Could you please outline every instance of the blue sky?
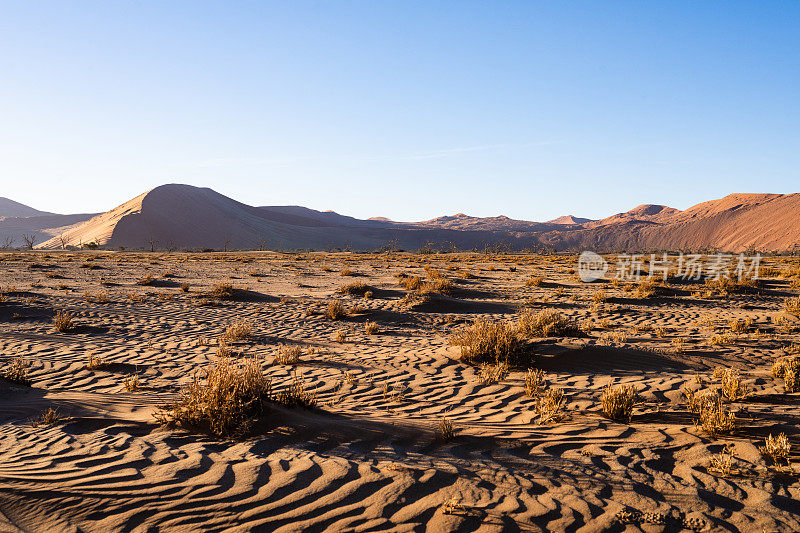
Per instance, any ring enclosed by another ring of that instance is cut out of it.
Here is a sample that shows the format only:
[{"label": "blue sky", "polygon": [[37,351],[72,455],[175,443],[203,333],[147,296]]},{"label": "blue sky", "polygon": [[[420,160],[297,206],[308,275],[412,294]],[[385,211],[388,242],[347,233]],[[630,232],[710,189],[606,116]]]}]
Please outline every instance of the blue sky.
[{"label": "blue sky", "polygon": [[460,211],[473,215],[545,220],[567,213],[598,218],[650,202],[682,208],[733,192],[798,192],[800,169],[800,2],[448,2],[376,1],[354,2],[105,2],[23,1],[0,3],[0,194],[41,209],[62,212],[105,211],[156,185],[173,182],[207,186],[252,205],[300,205],[362,217],[385,216],[399,220],[419,220]]}]

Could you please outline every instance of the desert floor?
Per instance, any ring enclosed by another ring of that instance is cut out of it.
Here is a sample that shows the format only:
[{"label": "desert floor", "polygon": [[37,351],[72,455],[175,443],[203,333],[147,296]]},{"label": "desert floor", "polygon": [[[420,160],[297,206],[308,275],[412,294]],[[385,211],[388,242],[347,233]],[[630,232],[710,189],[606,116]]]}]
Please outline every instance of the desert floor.
[{"label": "desert floor", "polygon": [[[798,400],[771,371],[775,361],[797,351],[796,318],[784,312],[785,301],[797,295],[796,259],[771,258],[759,287],[716,297],[699,295],[693,285],[674,283],[644,297],[629,283],[581,283],[575,274],[576,256],[448,254],[260,253],[189,253],[36,252],[0,254],[0,356],[9,369],[22,355],[30,385],[0,379],[0,527],[1,531],[236,530],[318,531],[429,530],[800,531],[800,493],[793,449],[786,465],[769,462],[759,450],[768,435],[785,432],[797,448]],[[256,357],[277,391],[296,380],[317,397],[315,409],[273,406],[256,431],[240,438],[221,439],[157,422],[154,415],[218,357],[218,339],[228,325],[243,320],[252,325],[251,336],[228,344],[232,358]],[[523,309],[535,312],[553,308],[582,328],[581,334],[525,339],[531,367],[545,370],[544,391],[560,387],[566,396],[562,411],[544,424],[536,412],[537,399],[526,394],[526,369],[514,366],[494,384],[477,365],[464,364],[450,337],[477,318],[512,323]],[[737,417],[734,431],[711,436],[695,423],[699,416],[688,409],[682,389],[710,390],[721,386],[719,367],[738,370],[749,394],[724,405]],[[610,383],[635,385],[639,395],[630,422],[609,420],[600,408],[602,391]],[[451,280],[453,291],[421,295],[397,283],[400,271],[425,281]],[[299,362],[278,365],[274,357],[291,345],[301,348]],[[352,312],[333,321],[321,313],[337,298]],[[58,333],[53,319],[59,310],[73,315],[75,327]],[[356,282],[368,285],[369,296],[338,294],[339,287]],[[231,298],[198,297],[227,282],[236,290]],[[713,469],[729,442],[730,470]],[[442,419],[451,422],[455,437],[441,435]],[[729,324],[736,319],[751,319],[736,333]],[[366,333],[367,321],[377,323],[377,333]],[[58,412],[51,420],[41,416],[49,407]],[[101,363],[87,368],[90,356]]]}]

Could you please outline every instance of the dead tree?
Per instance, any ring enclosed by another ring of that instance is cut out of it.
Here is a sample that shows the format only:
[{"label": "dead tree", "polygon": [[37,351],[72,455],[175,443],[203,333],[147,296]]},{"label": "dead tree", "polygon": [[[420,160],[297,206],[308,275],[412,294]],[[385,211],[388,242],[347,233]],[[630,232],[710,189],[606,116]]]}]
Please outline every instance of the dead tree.
[{"label": "dead tree", "polygon": [[33,249],[35,242],[37,238],[35,234],[23,234],[22,237],[28,249]]}]

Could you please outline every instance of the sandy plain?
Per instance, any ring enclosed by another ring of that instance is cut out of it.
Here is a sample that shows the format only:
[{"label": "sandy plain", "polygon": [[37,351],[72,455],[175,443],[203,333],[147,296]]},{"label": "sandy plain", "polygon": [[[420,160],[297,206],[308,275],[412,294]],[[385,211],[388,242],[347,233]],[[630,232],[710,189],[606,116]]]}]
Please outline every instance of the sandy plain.
[{"label": "sandy plain", "polygon": [[[798,351],[798,319],[785,311],[785,302],[798,295],[798,259],[775,257],[762,261],[763,278],[753,287],[724,294],[702,294],[702,286],[673,280],[647,295],[633,282],[582,283],[575,274],[575,255],[280,253],[190,253],[34,252],[0,254],[0,353],[7,370],[22,356],[29,385],[0,379],[0,531],[142,531],[146,530],[393,531],[560,531],[800,530],[800,493],[794,448],[783,463],[770,461],[759,451],[768,436],[784,432],[797,447],[798,399],[771,370],[775,362]],[[277,391],[298,379],[316,397],[314,409],[274,406],[247,436],[223,439],[157,421],[155,415],[219,357],[219,336],[237,320],[251,324],[253,333],[228,345],[233,358],[254,357]],[[451,338],[478,319],[513,324],[521,312],[539,313],[550,308],[581,328],[574,334],[525,338],[523,347],[529,362],[487,378],[494,368],[465,363]],[[746,396],[723,404],[736,418],[734,430],[709,436],[687,405],[684,389],[715,390],[722,386],[718,368],[738,371]],[[638,396],[629,421],[613,421],[603,414],[600,398],[609,383],[634,385]],[[526,394],[527,367],[544,371],[543,391],[560,388],[565,398],[554,420],[543,421],[537,412],[537,398]],[[424,283],[445,278],[447,290],[424,293],[399,284],[401,272]],[[337,298],[351,312],[333,321],[321,314]],[[280,365],[274,359],[288,346],[300,347],[299,361]],[[75,327],[61,333],[53,327],[58,311],[71,314]],[[199,297],[223,283],[235,288],[231,298]],[[371,294],[342,294],[340,287],[363,282]],[[726,444],[731,469],[720,472],[711,462],[726,459]],[[456,436],[442,436],[442,419],[451,423]],[[50,421],[40,418],[51,407],[59,415]],[[366,322],[375,322],[379,331],[367,334]],[[104,363],[88,369],[90,354]]]}]

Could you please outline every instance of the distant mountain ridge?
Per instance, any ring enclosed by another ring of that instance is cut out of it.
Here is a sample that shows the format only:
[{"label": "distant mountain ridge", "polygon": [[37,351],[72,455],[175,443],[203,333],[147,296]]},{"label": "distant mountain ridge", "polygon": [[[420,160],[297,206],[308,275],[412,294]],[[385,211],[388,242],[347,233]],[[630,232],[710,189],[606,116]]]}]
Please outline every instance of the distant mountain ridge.
[{"label": "distant mountain ridge", "polygon": [[44,212],[4,197],[0,197],[0,218],[17,217],[28,217],[37,216],[54,215],[54,213]]},{"label": "distant mountain ridge", "polygon": [[396,222],[382,218],[362,220],[329,211],[323,212],[299,206],[249,206],[210,189],[170,183],[153,189],[111,210],[65,228],[41,244],[40,248],[58,248],[64,244],[78,246],[93,243],[109,248],[244,249],[338,249],[369,250],[394,248],[481,249],[490,245],[512,250],[539,250],[576,251],[587,249],[602,251],[685,250],[716,248],[731,251],[753,250],[784,250],[797,245],[800,238],[800,194],[735,194],[699,204],[683,211],[665,206],[648,204],[599,220],[583,219],[570,215],[546,222],[516,220],[503,216],[479,218],[460,213],[420,222]]}]

